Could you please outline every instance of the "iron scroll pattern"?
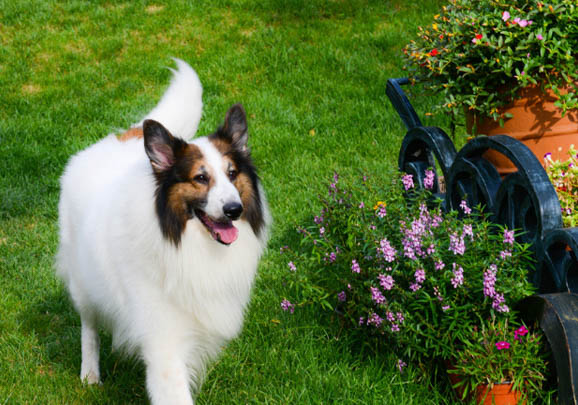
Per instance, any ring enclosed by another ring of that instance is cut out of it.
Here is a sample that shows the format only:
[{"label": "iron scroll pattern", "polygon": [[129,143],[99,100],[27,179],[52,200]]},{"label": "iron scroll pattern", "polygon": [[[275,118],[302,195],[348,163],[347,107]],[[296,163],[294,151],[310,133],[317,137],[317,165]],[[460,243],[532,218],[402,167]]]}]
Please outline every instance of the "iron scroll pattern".
[{"label": "iron scroll pattern", "polygon": [[[399,171],[414,175],[414,184],[423,187],[424,171],[430,167],[434,172],[435,178],[433,192],[444,201],[445,210],[457,209],[462,200],[466,200],[469,206],[482,205],[493,221],[505,225],[509,228],[523,230],[518,241],[531,243],[537,264],[529,276],[540,293],[521,305],[526,305],[525,317],[529,320],[538,320],[547,337],[553,351],[559,385],[559,403],[578,404],[578,340],[569,340],[572,331],[578,332],[578,312],[563,313],[571,308],[578,308],[578,228],[563,228],[560,204],[554,188],[541,164],[532,152],[522,143],[506,135],[487,137],[477,137],[471,140],[458,152],[448,135],[441,128],[423,126],[416,112],[400,86],[410,83],[408,79],[388,79],[386,93],[407,128],[407,132],[402,142],[398,160]],[[495,167],[487,158],[486,151],[494,151],[506,157],[513,166],[509,173],[500,175]],[[560,305],[561,300],[571,304]]]}]

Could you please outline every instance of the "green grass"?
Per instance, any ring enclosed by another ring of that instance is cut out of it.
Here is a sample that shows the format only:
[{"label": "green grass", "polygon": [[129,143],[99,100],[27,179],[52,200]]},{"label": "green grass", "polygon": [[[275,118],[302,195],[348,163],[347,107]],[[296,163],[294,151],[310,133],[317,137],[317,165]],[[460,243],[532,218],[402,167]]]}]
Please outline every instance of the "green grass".
[{"label": "green grass", "polygon": [[[146,403],[143,367],[138,361],[124,358],[110,349],[110,338],[103,333],[102,360],[103,386],[85,387],[79,382],[80,352],[79,320],[53,270],[53,258],[57,244],[58,179],[70,155],[110,133],[129,126],[154,106],[169,82],[172,55],[184,59],[197,70],[204,85],[204,114],[199,133],[209,133],[221,122],[228,107],[235,102],[243,103],[249,115],[250,143],[276,220],[269,249],[262,262],[243,332],[211,368],[197,401],[201,404],[330,404],[437,404],[453,402],[443,378],[432,379],[427,370],[409,368],[400,376],[386,346],[354,339],[329,320],[330,315],[300,310],[292,316],[282,313],[278,305],[285,291],[279,275],[287,269],[278,248],[296,239],[295,226],[317,211],[316,197],[335,170],[341,173],[369,172],[386,177],[396,169],[398,151],[405,129],[384,93],[387,78],[403,76],[401,49],[420,24],[428,24],[442,0],[403,1],[399,0],[234,0],[181,2],[0,0],[0,404],[113,404]],[[419,113],[429,111],[430,97],[422,95],[413,101]],[[445,120],[431,122],[449,129]]]}]

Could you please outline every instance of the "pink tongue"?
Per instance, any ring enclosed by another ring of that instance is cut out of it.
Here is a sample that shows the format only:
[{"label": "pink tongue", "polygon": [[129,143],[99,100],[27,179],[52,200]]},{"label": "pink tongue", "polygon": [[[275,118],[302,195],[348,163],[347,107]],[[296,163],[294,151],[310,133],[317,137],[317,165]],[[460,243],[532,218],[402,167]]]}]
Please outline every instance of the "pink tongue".
[{"label": "pink tongue", "polygon": [[226,224],[218,223],[213,223],[213,229],[214,235],[218,236],[219,239],[222,243],[229,244],[233,243],[237,238],[238,236],[238,229],[231,223]]}]

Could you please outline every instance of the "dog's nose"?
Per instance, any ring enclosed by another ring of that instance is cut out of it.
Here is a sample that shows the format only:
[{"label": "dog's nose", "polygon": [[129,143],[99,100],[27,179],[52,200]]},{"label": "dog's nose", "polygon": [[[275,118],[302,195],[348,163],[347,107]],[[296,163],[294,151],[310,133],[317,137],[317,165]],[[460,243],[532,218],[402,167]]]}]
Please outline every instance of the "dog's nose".
[{"label": "dog's nose", "polygon": [[232,220],[237,220],[241,215],[243,211],[243,207],[240,203],[234,202],[230,203],[228,203],[224,205],[223,209],[225,216]]}]

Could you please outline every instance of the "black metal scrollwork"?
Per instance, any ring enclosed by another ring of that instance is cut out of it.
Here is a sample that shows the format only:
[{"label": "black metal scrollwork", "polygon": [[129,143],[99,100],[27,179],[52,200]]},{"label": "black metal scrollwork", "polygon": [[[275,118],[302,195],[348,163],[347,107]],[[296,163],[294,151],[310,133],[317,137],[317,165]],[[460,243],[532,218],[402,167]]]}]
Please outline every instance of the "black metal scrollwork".
[{"label": "black metal scrollwork", "polygon": [[[559,403],[578,405],[578,228],[563,228],[559,201],[554,188],[539,161],[524,144],[506,135],[487,137],[478,137],[470,141],[457,153],[451,140],[444,131],[436,127],[423,127],[417,114],[400,86],[410,83],[407,79],[389,79],[386,92],[408,130],[401,145],[398,162],[399,170],[414,175],[414,184],[423,187],[424,171],[433,167],[436,178],[434,193],[445,200],[445,209],[456,209],[462,200],[466,200],[469,206],[482,205],[493,221],[506,225],[510,229],[522,230],[518,241],[531,243],[538,262],[529,277],[543,295],[536,295],[522,302],[526,319],[539,321],[553,351],[559,387]],[[484,155],[491,149],[508,159],[514,167],[511,173],[501,174]],[[440,169],[444,180],[438,177],[436,167]],[[445,194],[441,186],[445,183]]]}]

